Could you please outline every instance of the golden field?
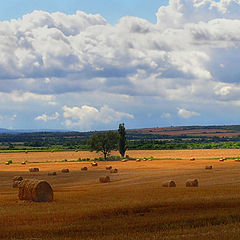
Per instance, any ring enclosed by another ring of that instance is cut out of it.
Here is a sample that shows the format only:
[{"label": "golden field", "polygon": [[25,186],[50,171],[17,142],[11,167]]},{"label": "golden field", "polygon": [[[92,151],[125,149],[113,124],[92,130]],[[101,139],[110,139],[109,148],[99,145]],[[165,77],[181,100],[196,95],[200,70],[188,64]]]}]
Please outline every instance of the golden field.
[{"label": "golden field", "polygon": [[[65,159],[76,161],[79,157],[83,158],[100,156],[94,153],[86,152],[22,153],[0,153],[0,239],[94,239],[118,240],[127,239],[174,239],[205,239],[239,239],[240,231],[240,163],[230,159],[224,162],[219,162],[217,158],[224,157],[232,158],[239,156],[240,150],[189,150],[157,151],[130,151],[126,153],[132,157],[153,157],[161,159],[182,159],[180,160],[167,160],[115,162],[99,162],[98,167],[92,167],[90,162],[59,162]],[[54,189],[54,201],[49,203],[36,203],[18,200],[18,190],[12,188],[12,177],[19,174],[24,178],[46,179]],[[191,178],[199,179],[199,188],[185,188],[185,181]],[[162,182],[166,180],[175,180],[177,188],[162,188]],[[111,179],[110,183],[99,183],[99,177],[109,175]],[[110,173],[105,168],[110,165],[118,169],[118,173]],[[27,170],[31,167],[39,167],[40,173],[31,173]],[[70,173],[64,174],[59,171],[63,168],[70,168]],[[57,171],[57,176],[47,176],[49,171]],[[3,165],[7,160],[13,160],[13,165]],[[205,170],[206,165],[213,165],[213,170]],[[88,166],[88,171],[81,171],[82,166]],[[29,161],[25,166],[19,163],[25,160]],[[188,161],[192,157],[196,157],[196,161]],[[49,163],[43,161],[59,161]]]}]

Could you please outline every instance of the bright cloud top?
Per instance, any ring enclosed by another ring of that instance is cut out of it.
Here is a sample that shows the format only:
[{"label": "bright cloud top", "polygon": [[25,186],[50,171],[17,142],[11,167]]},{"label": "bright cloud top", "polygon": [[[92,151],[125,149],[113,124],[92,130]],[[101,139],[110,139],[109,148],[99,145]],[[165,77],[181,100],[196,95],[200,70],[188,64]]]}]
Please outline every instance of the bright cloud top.
[{"label": "bright cloud top", "polygon": [[179,116],[186,119],[190,118],[194,116],[200,116],[200,114],[196,112],[187,110],[183,108],[179,108],[181,109],[178,109],[178,116]]},{"label": "bright cloud top", "polygon": [[55,115],[49,116],[45,114],[43,114],[39,116],[35,117],[35,120],[39,121],[43,121],[46,122],[52,120],[57,120],[59,117],[59,113],[57,112],[55,112]]},{"label": "bright cloud top", "polygon": [[[160,7],[157,12],[157,24],[153,24],[144,19],[133,17],[124,17],[115,25],[108,24],[102,16],[89,14],[79,11],[72,15],[61,13],[50,13],[42,11],[35,11],[16,20],[0,22],[0,95],[7,96],[11,95],[10,100],[22,102],[32,99],[46,102],[50,105],[57,107],[57,95],[91,92],[97,91],[103,94],[124,95],[134,97],[156,97],[168,103],[176,102],[181,106],[186,103],[192,110],[190,116],[196,111],[197,103],[206,104],[228,104],[233,105],[239,102],[240,86],[239,82],[240,70],[239,66],[240,46],[240,0],[170,0],[169,5]],[[109,104],[109,108],[104,107],[99,110],[88,106],[77,107],[73,99],[70,104],[64,103],[53,111],[59,112],[65,104],[69,106],[63,108],[67,126],[82,126],[87,124],[87,119],[93,119],[89,122],[95,122],[94,116],[103,116],[102,112],[108,112],[111,120],[106,116],[95,118],[103,124],[112,121],[113,111],[119,119],[125,114],[111,109],[119,109],[118,105]],[[89,94],[87,105],[95,106],[96,101]],[[179,116],[188,116],[185,109]],[[132,104],[132,110],[137,109]],[[124,115],[131,118],[132,115]],[[98,104],[104,105],[102,101]]]},{"label": "bright cloud top", "polygon": [[90,129],[93,124],[99,123],[108,124],[113,122],[116,123],[124,118],[134,118],[134,116],[130,114],[116,111],[112,109],[105,105],[98,110],[97,108],[85,105],[84,105],[80,107],[72,107],[72,108],[65,106],[63,108],[64,112],[63,115],[66,120],[65,119],[65,124],[67,128],[74,128],[78,127],[82,129]]}]

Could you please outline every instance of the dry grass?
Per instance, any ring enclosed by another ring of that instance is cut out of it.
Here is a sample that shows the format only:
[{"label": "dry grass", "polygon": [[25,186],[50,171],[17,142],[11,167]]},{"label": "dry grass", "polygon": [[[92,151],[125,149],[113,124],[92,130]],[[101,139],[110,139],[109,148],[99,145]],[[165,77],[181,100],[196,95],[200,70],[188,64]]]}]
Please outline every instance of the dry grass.
[{"label": "dry grass", "polygon": [[[200,160],[190,149],[188,153],[184,151],[185,160],[179,160],[173,161],[167,160],[135,163],[135,161],[121,162],[114,162],[113,167],[119,169],[119,173],[111,176],[111,182],[104,184],[99,183],[99,178],[107,174],[106,166],[109,166],[109,162],[100,162],[98,167],[92,167],[90,163],[83,162],[77,163],[46,163],[22,165],[20,160],[19,164],[7,165],[0,164],[0,239],[50,239],[55,240],[60,239],[104,239],[108,240],[137,239],[173,239],[196,240],[239,239],[240,231],[240,180],[239,176],[240,164],[231,159],[223,163],[216,160]],[[32,203],[18,200],[18,190],[12,188],[12,178],[20,174],[24,178],[30,178],[43,179],[49,182],[54,190],[54,201],[50,203]],[[186,180],[195,178],[199,180],[199,188],[185,188]],[[173,179],[177,183],[177,188],[165,188],[160,185],[167,179]],[[42,170],[38,173],[28,172],[29,167],[38,167]],[[215,156],[234,156],[234,150],[229,155],[215,152]],[[62,168],[69,168],[70,174],[60,173]],[[203,168],[207,165],[213,165],[212,171],[207,171]],[[53,177],[46,174],[52,171],[57,171],[57,176]],[[83,166],[89,167],[87,172],[80,171]],[[196,157],[196,161],[188,161],[192,156]],[[33,154],[29,152],[26,156]]]},{"label": "dry grass", "polygon": [[[232,157],[240,157],[240,149],[195,149],[193,150],[131,150],[126,152],[125,154],[135,158],[152,157],[162,159],[174,159],[178,158],[185,159],[189,159],[193,157],[197,159],[211,158]],[[27,162],[26,163],[53,161],[63,161],[65,158],[69,161],[73,160],[77,160],[79,158],[88,158],[93,159],[102,155],[98,153],[86,151],[80,151],[76,152],[74,151],[68,152],[28,152],[28,154],[24,153],[0,153],[0,163],[4,163],[11,160],[15,163]],[[112,155],[119,155],[119,152],[114,152],[113,150]]]}]

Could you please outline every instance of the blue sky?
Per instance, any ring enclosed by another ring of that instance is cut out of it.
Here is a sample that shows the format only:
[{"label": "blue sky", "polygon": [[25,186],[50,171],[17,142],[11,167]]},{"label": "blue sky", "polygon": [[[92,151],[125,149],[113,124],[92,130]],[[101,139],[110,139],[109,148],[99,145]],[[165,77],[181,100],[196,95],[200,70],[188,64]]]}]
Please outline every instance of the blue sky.
[{"label": "blue sky", "polygon": [[85,1],[70,0],[68,1],[10,0],[3,3],[0,10],[0,128],[25,129],[64,129],[84,131],[117,128],[119,123],[124,122],[127,128],[134,128],[189,125],[210,125],[239,124],[240,107],[240,0],[219,1],[211,0],[191,0],[151,1],[137,0],[109,1],[105,0]]},{"label": "blue sky", "polygon": [[155,13],[161,5],[167,5],[169,1],[165,0],[124,0],[71,0],[20,0],[9,0],[1,4],[0,13],[0,20],[9,20],[13,18],[18,18],[25,14],[29,13],[35,10],[42,10],[50,12],[60,11],[69,14],[74,14],[76,10],[80,10],[89,13],[96,14],[100,14],[110,22],[110,23],[115,24],[121,17],[129,15],[130,16],[135,16],[143,18],[155,23],[156,19]]}]

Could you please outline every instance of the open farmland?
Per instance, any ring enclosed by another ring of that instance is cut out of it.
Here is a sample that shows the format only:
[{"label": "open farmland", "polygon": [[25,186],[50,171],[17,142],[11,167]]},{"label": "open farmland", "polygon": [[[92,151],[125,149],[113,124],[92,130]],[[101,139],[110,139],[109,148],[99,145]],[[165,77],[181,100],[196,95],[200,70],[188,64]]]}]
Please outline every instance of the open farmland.
[{"label": "open farmland", "polygon": [[[178,151],[130,151],[126,153],[133,157],[153,157],[161,159],[182,159],[180,160],[167,160],[115,162],[99,162],[98,167],[92,167],[90,162],[59,162],[64,159],[73,160],[90,157],[95,153],[80,152],[24,153],[1,154],[0,175],[0,239],[115,239],[232,239],[239,239],[240,231],[240,163],[230,159],[220,163],[217,158],[224,157],[232,158],[239,156],[239,150],[180,150]],[[12,189],[12,177],[19,174],[24,178],[46,179],[52,186],[54,191],[54,201],[49,203],[35,203],[17,200],[17,189]],[[186,179],[197,178],[199,182],[199,188],[185,188]],[[161,185],[163,181],[172,179],[177,183],[177,188],[163,188]],[[98,181],[99,177],[110,175],[111,182],[103,184]],[[114,174],[104,169],[110,165],[120,171]],[[27,170],[31,167],[39,167],[40,173],[31,173]],[[3,162],[12,159],[14,164],[4,166]],[[49,171],[57,171],[57,176],[47,176]],[[68,168],[71,173],[65,174],[60,172],[64,168]],[[25,159],[31,162],[24,165],[19,163]],[[207,165],[213,166],[213,170],[204,170]],[[88,171],[80,171],[83,166],[88,166]],[[188,161],[192,157],[196,157],[196,161]],[[56,162],[46,163],[47,160]]]},{"label": "open farmland", "polygon": [[[192,150],[130,150],[125,153],[131,157],[136,158],[153,157],[159,159],[188,159],[194,157],[199,159],[203,159],[207,158],[209,159],[225,157],[240,157],[240,150],[238,149],[194,149]],[[101,153],[97,153],[88,151],[68,151],[66,152],[60,151],[58,152],[32,152],[24,153],[26,152],[12,153],[0,153],[0,163],[3,163],[7,161],[11,160],[15,163],[19,163],[23,161],[34,162],[59,161],[62,161],[66,159],[69,161],[75,161],[80,158],[82,159],[87,158],[93,159],[102,156]],[[113,151],[111,155],[119,155],[119,153]]]}]

